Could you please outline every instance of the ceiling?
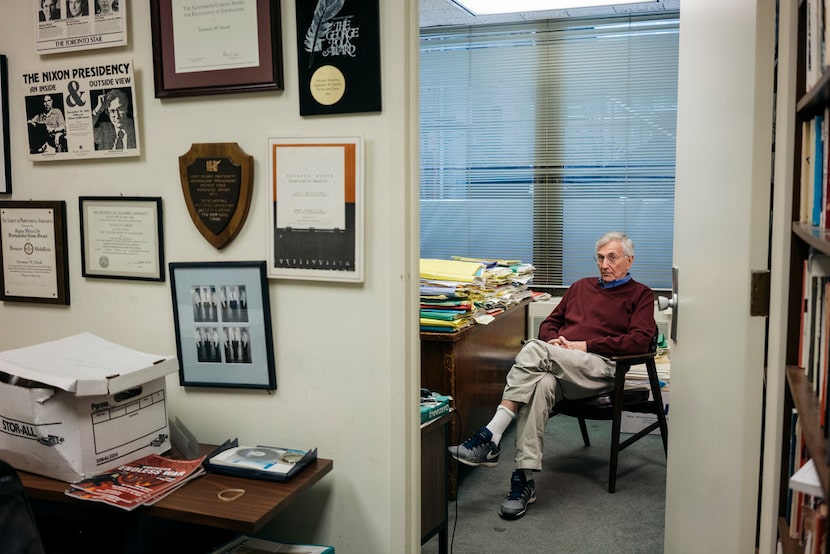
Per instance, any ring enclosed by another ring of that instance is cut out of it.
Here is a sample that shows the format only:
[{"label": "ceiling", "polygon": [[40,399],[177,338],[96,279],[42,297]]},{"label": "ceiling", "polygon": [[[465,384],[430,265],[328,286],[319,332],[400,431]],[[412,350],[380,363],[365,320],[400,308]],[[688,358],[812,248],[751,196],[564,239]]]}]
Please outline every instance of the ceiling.
[{"label": "ceiling", "polygon": [[636,4],[612,5],[599,7],[529,12],[486,16],[473,16],[461,8],[450,0],[419,0],[420,18],[420,28],[457,25],[474,25],[517,22],[541,19],[558,19],[574,17],[601,17],[624,14],[655,14],[667,11],[680,11],[680,0],[655,0]]}]

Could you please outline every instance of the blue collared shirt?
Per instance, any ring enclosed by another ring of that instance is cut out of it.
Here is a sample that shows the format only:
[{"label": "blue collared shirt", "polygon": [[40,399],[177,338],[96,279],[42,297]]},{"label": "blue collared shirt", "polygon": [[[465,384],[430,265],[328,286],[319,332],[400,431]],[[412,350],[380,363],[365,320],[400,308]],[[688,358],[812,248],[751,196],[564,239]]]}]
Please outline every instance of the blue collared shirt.
[{"label": "blue collared shirt", "polygon": [[617,286],[621,285],[631,280],[633,278],[629,272],[625,277],[609,282],[604,282],[600,276],[599,281],[599,286],[602,288],[613,288]]}]

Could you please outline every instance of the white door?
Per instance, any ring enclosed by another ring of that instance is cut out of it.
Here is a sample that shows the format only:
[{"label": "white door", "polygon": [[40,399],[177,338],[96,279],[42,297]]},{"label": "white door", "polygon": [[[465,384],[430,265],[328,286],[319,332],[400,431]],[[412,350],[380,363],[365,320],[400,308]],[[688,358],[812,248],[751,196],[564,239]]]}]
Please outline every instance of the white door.
[{"label": "white door", "polygon": [[762,408],[765,318],[750,316],[750,271],[766,269],[769,232],[774,24],[774,3],[761,0],[696,0],[681,3],[674,264],[678,269],[677,343],[673,343],[665,541],[666,553],[753,552],[755,546]]}]

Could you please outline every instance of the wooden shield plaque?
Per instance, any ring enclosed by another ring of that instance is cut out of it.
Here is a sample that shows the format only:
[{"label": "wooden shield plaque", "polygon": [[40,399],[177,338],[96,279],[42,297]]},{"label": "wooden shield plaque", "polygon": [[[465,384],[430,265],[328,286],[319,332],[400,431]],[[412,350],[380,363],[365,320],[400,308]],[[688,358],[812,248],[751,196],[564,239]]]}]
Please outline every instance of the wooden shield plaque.
[{"label": "wooden shield plaque", "polygon": [[253,157],[246,154],[240,149],[237,143],[204,143],[192,145],[187,153],[179,157],[180,177],[185,200],[190,216],[200,233],[217,249],[221,249],[233,240],[241,229],[247,217],[252,197],[253,179]]}]

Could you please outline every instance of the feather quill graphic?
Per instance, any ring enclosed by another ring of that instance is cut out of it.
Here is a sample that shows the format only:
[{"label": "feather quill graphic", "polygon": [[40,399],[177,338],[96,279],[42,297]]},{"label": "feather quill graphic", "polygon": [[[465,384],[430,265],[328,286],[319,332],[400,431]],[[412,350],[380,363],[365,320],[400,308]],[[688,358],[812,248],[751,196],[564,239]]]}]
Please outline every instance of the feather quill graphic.
[{"label": "feather quill graphic", "polygon": [[304,41],[305,50],[310,53],[309,60],[309,68],[311,68],[315,52],[322,50],[322,40],[328,30],[332,24],[331,20],[343,7],[345,0],[318,0],[313,16],[312,21],[306,34]]}]

